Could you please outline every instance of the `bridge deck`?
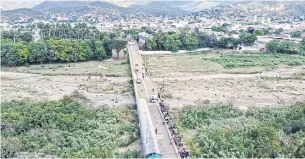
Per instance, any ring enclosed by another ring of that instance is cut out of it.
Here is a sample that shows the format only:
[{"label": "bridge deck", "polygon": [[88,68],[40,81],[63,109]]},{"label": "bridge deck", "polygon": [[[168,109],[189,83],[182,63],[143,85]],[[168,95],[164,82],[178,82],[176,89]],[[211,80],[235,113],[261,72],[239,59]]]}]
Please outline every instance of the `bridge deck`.
[{"label": "bridge deck", "polygon": [[[159,111],[158,106],[157,104],[148,103],[149,107],[150,114],[152,118],[152,121],[154,125],[157,130],[157,138],[158,146],[163,157],[166,158],[177,158],[177,155],[173,145],[171,144],[170,137],[166,129],[167,129],[165,125],[163,125],[163,120]],[[143,98],[149,101],[149,97],[153,95],[154,94],[153,89],[153,84],[151,80],[147,77],[142,78],[142,74],[143,72],[144,74],[145,70],[144,68],[142,72],[143,64],[142,59],[137,45],[135,44],[129,44],[128,51],[129,49],[129,54],[130,58],[132,61],[133,66],[131,66],[131,71],[135,71],[136,66],[134,64],[138,64],[137,68],[139,69],[138,76],[141,80],[141,84],[137,84],[133,87],[137,87],[138,93],[137,91],[139,98]],[[138,77],[133,77],[134,80]]]}]

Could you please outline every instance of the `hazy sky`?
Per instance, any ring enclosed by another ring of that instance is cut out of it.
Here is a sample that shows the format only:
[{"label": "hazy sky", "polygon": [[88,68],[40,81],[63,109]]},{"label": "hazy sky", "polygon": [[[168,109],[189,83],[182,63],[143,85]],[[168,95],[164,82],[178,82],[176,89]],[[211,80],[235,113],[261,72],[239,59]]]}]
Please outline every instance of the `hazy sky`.
[{"label": "hazy sky", "polygon": [[[1,8],[7,10],[15,9],[20,8],[31,8],[40,3],[47,0],[1,0]],[[144,0],[145,1],[252,1],[250,0]],[[132,2],[139,1],[144,1],[142,0],[102,0],[103,1],[107,1],[111,2],[115,4],[116,1],[118,2],[127,1],[134,1]],[[253,1],[294,1],[292,0],[252,0]],[[99,1],[97,0],[70,0],[73,1]],[[54,1],[70,1],[68,0],[51,0]],[[303,1],[301,0],[294,0],[295,1]]]}]

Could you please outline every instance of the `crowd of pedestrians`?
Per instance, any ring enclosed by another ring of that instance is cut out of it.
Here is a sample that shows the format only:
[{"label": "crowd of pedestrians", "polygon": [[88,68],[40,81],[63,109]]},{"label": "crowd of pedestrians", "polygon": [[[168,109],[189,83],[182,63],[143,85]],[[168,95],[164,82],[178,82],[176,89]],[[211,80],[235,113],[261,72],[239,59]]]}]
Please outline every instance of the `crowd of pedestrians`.
[{"label": "crowd of pedestrians", "polygon": [[[167,124],[170,131],[171,139],[172,139],[179,150],[179,152],[178,152],[181,158],[190,158],[189,151],[188,152],[185,148],[185,146],[182,141],[177,130],[177,128],[173,121],[169,115],[168,111],[163,101],[163,99],[159,104],[160,108],[164,118],[165,122],[163,122],[163,124]],[[144,68],[142,68],[142,74],[143,80],[147,75],[147,69],[143,63]],[[158,98],[160,99],[161,97],[159,93],[158,94]],[[153,93],[155,93],[155,89],[153,87]],[[155,133],[157,134],[157,129],[155,129]],[[149,100],[152,101],[152,99]],[[145,73],[144,71],[145,68]]]},{"label": "crowd of pedestrians", "polygon": [[163,115],[165,121],[168,126],[169,129],[171,134],[171,137],[174,142],[179,150],[179,152],[178,152],[181,158],[189,158],[189,151],[186,150],[184,146],[185,146],[181,139],[177,130],[177,128],[173,121],[169,115],[168,111],[163,101],[162,100],[159,104],[161,111]]}]

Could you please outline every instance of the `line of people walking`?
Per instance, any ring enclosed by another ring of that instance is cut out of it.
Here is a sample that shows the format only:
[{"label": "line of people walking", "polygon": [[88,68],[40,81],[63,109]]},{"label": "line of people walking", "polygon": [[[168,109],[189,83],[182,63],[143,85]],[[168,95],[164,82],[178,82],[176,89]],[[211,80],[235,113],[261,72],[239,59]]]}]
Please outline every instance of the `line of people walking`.
[{"label": "line of people walking", "polygon": [[[181,139],[180,135],[179,137],[179,131],[178,133],[177,128],[173,121],[169,115],[167,108],[162,100],[159,104],[161,111],[163,114],[166,124],[167,124],[171,134],[171,137],[174,142],[179,150],[179,152],[178,152],[181,158],[189,158],[189,151],[187,151],[184,144]],[[164,121],[163,124],[165,124]]]}]

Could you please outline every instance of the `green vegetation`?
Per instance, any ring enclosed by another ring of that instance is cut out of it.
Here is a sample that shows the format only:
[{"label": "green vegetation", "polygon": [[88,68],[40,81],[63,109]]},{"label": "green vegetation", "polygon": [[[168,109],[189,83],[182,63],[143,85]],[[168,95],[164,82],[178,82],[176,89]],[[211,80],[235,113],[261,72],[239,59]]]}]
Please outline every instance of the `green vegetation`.
[{"label": "green vegetation", "polygon": [[261,67],[269,69],[276,68],[282,65],[295,66],[304,65],[305,63],[305,56],[297,55],[274,54],[240,54],[236,53],[234,54],[226,54],[222,57],[204,58],[205,60],[209,60],[220,64],[225,68],[233,68],[254,67]]},{"label": "green vegetation", "polygon": [[[29,32],[22,33],[19,31],[5,31],[1,32],[1,65],[10,66],[17,66],[40,63],[41,64],[47,62],[64,62],[92,60],[102,60],[112,56],[112,49],[116,51],[120,51],[126,47],[127,41],[123,40],[127,35],[127,31],[125,34],[119,31],[112,33],[101,32],[94,27],[89,27],[83,23],[78,23],[73,27],[69,24],[57,24],[55,25],[39,23],[38,26],[40,30],[40,41],[36,42],[33,42],[33,35]],[[32,29],[36,26],[27,26]]]},{"label": "green vegetation", "polygon": [[305,31],[305,30],[301,31],[295,31],[290,33],[291,37],[298,38],[302,37],[301,36]]},{"label": "green vegetation", "polygon": [[218,40],[215,36],[204,34],[206,33],[191,33],[189,30],[185,29],[178,33],[161,33],[153,34],[153,38],[146,38],[144,49],[149,51],[154,50],[164,50],[173,52],[177,52],[179,49],[182,50],[187,50],[191,51],[197,49],[197,48],[214,47],[222,48],[227,49],[236,49],[239,44],[249,45],[253,45],[254,43],[257,39],[256,35],[247,33],[242,33],[239,38],[227,37],[222,37]]},{"label": "green vegetation", "polygon": [[9,39],[13,41],[14,42],[20,42],[24,41],[27,42],[31,42],[33,39],[32,33],[30,32],[26,32],[22,33],[18,31],[3,31],[1,36],[3,37],[1,38],[8,39]]},{"label": "green vegetation", "polygon": [[[39,63],[41,64],[47,62],[72,62],[90,60],[102,60],[106,58],[111,55],[111,52],[106,52],[107,49],[104,48],[104,44],[109,42],[89,40],[63,39],[58,40],[54,39],[47,40],[38,42],[26,43],[16,43],[5,41],[1,43],[1,65],[13,66],[17,66],[24,65],[32,63]],[[110,47],[116,49],[119,46],[120,49],[125,48],[127,43],[125,40],[123,44],[115,42],[118,40],[113,40]]]},{"label": "green vegetation", "polygon": [[120,153],[116,150],[120,147],[127,147],[139,138],[139,132],[135,125],[133,125],[135,112],[132,107],[93,109],[88,109],[83,107],[76,101],[74,96],[66,97],[58,101],[48,101],[36,103],[30,103],[17,101],[3,102],[1,113],[1,129],[2,133],[1,140],[1,158],[15,157],[16,152],[32,152],[41,153],[58,157],[69,158],[81,158],[90,157],[98,158],[127,157],[136,158],[138,153],[134,150],[129,150],[125,153]]},{"label": "green vegetation", "polygon": [[[305,158],[305,103],[299,103],[292,107],[274,108],[265,108],[261,109],[257,108],[251,108],[244,112],[230,106],[224,105],[220,105],[213,107],[208,107],[194,108],[188,107],[183,109],[179,115],[178,126],[180,132],[182,129],[184,139],[191,150],[192,157],[217,158],[221,157],[226,158],[273,158],[277,157],[284,158]],[[187,135],[188,130],[192,130],[196,132],[193,136]]]},{"label": "green vegetation", "polygon": [[267,52],[276,53],[281,53],[294,54],[298,54],[302,51],[298,48],[301,47],[302,43],[299,45],[296,44],[296,43],[283,40],[271,40],[273,41],[268,42],[266,46],[266,48]]},{"label": "green vegetation", "polygon": [[210,29],[212,29],[212,31],[221,32],[227,33],[228,31],[227,27],[222,26],[218,27],[214,26]]},{"label": "green vegetation", "polygon": [[[305,56],[300,55],[278,54],[270,54],[262,52],[252,53],[243,52],[241,53],[232,51],[230,52],[223,53],[222,57],[220,51],[212,51],[203,51],[199,53],[184,54],[168,56],[147,56],[147,66],[151,71],[153,76],[158,77],[162,77],[163,72],[182,73],[190,73],[194,74],[199,75],[210,73],[248,74],[252,74],[261,73],[265,71],[290,66],[298,66],[305,65]],[[293,78],[300,79],[304,77],[295,77]],[[169,74],[164,76],[170,76]]]}]

